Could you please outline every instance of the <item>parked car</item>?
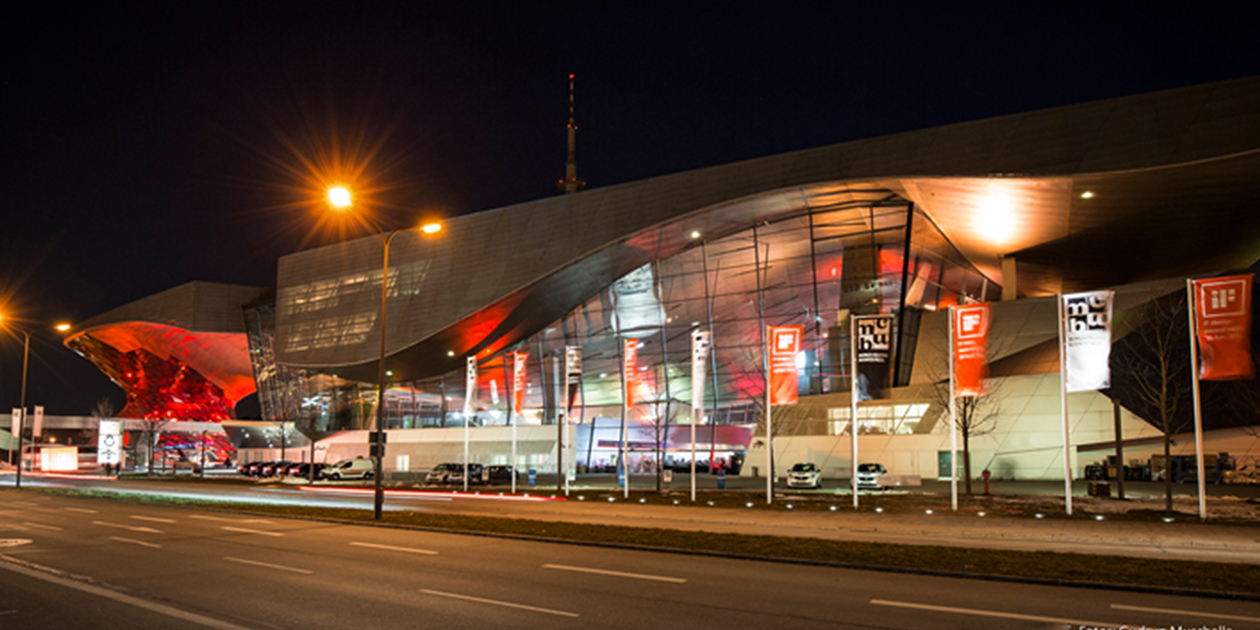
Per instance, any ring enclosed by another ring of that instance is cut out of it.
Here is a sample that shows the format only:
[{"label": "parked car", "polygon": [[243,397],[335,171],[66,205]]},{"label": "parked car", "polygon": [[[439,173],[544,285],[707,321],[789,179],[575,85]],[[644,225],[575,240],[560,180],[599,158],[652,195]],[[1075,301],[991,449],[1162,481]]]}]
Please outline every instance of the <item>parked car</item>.
[{"label": "parked car", "polygon": [[259,462],[253,462],[240,465],[237,470],[239,474],[250,476],[256,476],[258,468],[264,465],[266,462],[257,461]]},{"label": "parked car", "polygon": [[484,475],[487,483],[492,484],[510,484],[515,474],[513,467],[509,465],[492,465],[486,467]]},{"label": "parked car", "polygon": [[265,478],[281,476],[286,468],[293,463],[287,460],[275,460],[264,465],[257,469],[257,476]]},{"label": "parked car", "polygon": [[[286,470],[286,475],[311,479],[317,479],[322,476],[322,472],[328,465],[324,463],[315,463],[313,464],[304,462],[289,466]],[[311,471],[312,465],[314,468],[314,477],[311,476]]]},{"label": "parked car", "polygon": [[863,463],[858,466],[857,476],[859,489],[887,489],[879,485],[878,480],[879,477],[887,474],[887,470],[881,463]]},{"label": "parked car", "polygon": [[372,460],[364,458],[355,458],[340,461],[324,469],[322,473],[324,478],[332,480],[363,479],[371,479],[374,474],[374,466]]},{"label": "parked car", "polygon": [[822,488],[821,468],[811,462],[803,462],[793,465],[788,474],[787,485],[791,488]]},{"label": "parked car", "polygon": [[[464,463],[448,463],[438,465],[426,475],[425,483],[464,484]],[[477,463],[468,463],[469,484],[481,484],[486,482],[484,465]]]}]

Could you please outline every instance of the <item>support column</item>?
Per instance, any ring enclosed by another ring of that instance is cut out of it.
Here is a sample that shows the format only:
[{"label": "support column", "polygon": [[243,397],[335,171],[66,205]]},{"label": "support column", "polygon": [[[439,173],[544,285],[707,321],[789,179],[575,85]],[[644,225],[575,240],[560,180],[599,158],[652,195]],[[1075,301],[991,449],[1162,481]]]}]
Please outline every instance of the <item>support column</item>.
[{"label": "support column", "polygon": [[1001,297],[1002,301],[1011,301],[1017,299],[1017,266],[1016,259],[1011,256],[1006,256],[1001,258],[1002,283],[1002,293]]}]

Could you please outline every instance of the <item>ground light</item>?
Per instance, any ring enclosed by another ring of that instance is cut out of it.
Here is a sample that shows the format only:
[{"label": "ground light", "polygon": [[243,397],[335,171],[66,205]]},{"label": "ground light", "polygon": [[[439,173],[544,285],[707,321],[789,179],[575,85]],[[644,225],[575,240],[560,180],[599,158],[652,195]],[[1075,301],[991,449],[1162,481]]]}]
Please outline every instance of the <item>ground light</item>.
[{"label": "ground light", "polygon": [[831,507],[830,505],[830,510],[833,511],[837,511],[837,507],[833,505]]},{"label": "ground light", "polygon": [[1035,516],[1035,518],[1040,519],[1044,518],[1044,515],[1041,513],[1036,513]]},{"label": "ground light", "polygon": [[878,507],[874,510],[878,513],[882,513],[883,511],[882,507]]},{"label": "ground light", "polygon": [[985,512],[980,512],[979,511],[978,516],[983,517],[985,516]]},{"label": "ground light", "polygon": [[928,509],[924,511],[927,515],[931,515],[934,513],[932,509]]},{"label": "ground light", "polygon": [[751,508],[753,507],[753,503],[750,502],[745,505],[749,508]]},{"label": "ground light", "polygon": [[1095,520],[1100,521],[1104,520],[1104,519],[1103,515],[1096,515],[1094,518]]}]

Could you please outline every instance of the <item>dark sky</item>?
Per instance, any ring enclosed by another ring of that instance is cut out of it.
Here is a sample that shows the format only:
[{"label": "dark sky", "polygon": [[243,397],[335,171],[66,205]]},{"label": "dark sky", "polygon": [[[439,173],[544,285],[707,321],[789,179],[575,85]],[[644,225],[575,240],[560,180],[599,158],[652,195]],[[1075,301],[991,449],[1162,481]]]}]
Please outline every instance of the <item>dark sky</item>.
[{"label": "dark sky", "polygon": [[[1260,73],[1255,11],[1189,3],[767,3],[735,8],[732,3],[624,3],[613,9],[574,3],[184,2],[94,3],[85,8],[31,2],[6,10],[0,88],[4,229],[0,231],[0,309],[34,327],[60,320],[78,321],[193,279],[273,286],[278,256],[349,236],[412,224],[424,213],[456,215],[552,196],[564,169],[567,74],[578,75],[579,175],[593,187],[895,132]],[[57,414],[85,414],[104,395],[121,408],[122,393],[48,333],[34,337],[28,401]],[[355,183],[367,223],[331,222],[316,198],[331,178]],[[0,411],[17,405],[21,368],[20,339],[0,337]]]}]

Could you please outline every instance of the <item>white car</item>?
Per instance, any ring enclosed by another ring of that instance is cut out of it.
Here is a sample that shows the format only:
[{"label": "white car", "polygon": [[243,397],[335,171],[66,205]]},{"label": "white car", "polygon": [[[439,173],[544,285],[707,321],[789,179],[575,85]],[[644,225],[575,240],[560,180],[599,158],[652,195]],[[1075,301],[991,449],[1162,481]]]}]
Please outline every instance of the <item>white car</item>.
[{"label": "white car", "polygon": [[793,465],[788,474],[787,484],[789,488],[813,488],[817,489],[822,487],[821,469],[816,464],[809,462],[804,462]]},{"label": "white car", "polygon": [[324,469],[321,474],[324,478],[332,480],[361,479],[372,479],[374,472],[374,465],[372,459],[357,458],[340,461]]},{"label": "white car", "polygon": [[881,463],[863,463],[858,466],[857,476],[859,489],[874,489],[881,490],[885,488],[880,485],[878,481],[879,477],[887,474],[887,470]]}]

